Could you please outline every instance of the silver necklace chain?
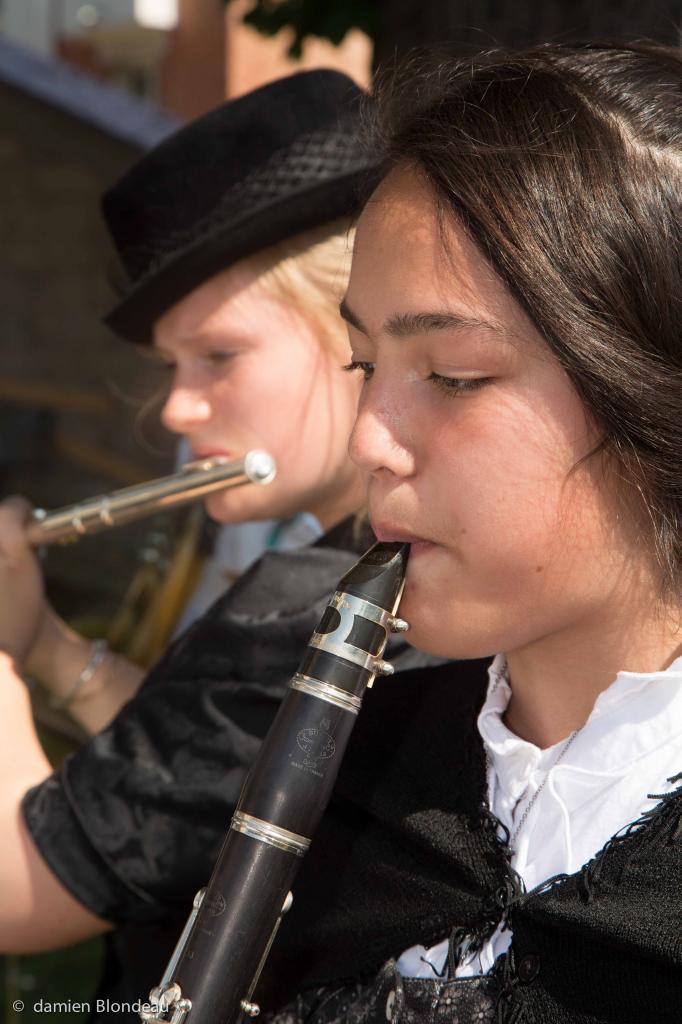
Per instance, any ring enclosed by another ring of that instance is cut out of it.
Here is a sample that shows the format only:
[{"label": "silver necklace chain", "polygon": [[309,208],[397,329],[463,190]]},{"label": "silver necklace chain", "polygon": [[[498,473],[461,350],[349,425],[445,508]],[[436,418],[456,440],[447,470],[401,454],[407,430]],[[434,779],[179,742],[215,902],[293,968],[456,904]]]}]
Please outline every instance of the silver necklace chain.
[{"label": "silver necklace chain", "polygon": [[[548,781],[551,772],[564,758],[576,738],[582,732],[582,727],[571,733],[561,749],[553,763],[546,771],[542,781],[528,802],[519,821],[510,837],[509,844],[513,853],[519,835],[528,818],[531,811]],[[500,682],[504,681],[509,687],[510,683],[506,666],[504,670],[497,675],[492,692],[496,689]],[[486,747],[485,752],[488,782],[492,766]]]},{"label": "silver necklace chain", "polygon": [[560,751],[557,757],[551,766],[546,770],[544,778],[530,799],[510,839],[510,847],[514,850],[517,839],[533,807],[544,788],[549,778],[550,773],[562,760],[581,730],[577,729],[571,734]]}]

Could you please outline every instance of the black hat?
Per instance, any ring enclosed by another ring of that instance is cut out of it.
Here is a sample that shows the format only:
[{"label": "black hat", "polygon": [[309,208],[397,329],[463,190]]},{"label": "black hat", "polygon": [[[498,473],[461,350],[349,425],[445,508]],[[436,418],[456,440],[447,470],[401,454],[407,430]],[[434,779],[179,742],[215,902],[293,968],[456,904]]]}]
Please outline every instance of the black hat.
[{"label": "black hat", "polygon": [[183,128],[137,162],[102,198],[103,214],[129,281],[121,299],[104,320],[117,334],[134,341],[149,341],[154,320],[197,286],[240,259],[303,231],[356,211],[360,183],[373,165],[359,133],[361,90],[346,75],[330,70],[317,70],[289,76],[227,103]]}]

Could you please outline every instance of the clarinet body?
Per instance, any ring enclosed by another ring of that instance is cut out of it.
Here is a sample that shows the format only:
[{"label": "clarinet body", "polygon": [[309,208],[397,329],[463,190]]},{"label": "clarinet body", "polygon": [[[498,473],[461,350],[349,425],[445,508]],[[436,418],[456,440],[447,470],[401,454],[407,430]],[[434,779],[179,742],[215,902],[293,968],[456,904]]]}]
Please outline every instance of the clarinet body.
[{"label": "clarinet body", "polygon": [[141,1011],[140,1018],[150,1024],[235,1024],[244,1016],[256,1016],[260,1009],[253,1001],[255,987],[282,918],[292,901],[291,889],[298,869],[330,797],[364,692],[377,675],[391,675],[393,667],[381,659],[390,633],[404,631],[408,624],[395,617],[403,586],[409,546],[401,543],[379,543],[375,546],[342,578],[309,644],[246,782],[208,886],[197,894],[192,912],[160,985],[150,993],[150,1006]]}]

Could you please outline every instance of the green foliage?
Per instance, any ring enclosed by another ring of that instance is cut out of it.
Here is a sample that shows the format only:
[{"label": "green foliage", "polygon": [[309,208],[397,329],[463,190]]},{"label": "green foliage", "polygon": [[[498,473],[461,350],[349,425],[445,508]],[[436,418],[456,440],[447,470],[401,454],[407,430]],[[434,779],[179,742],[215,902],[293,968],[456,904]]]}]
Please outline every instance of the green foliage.
[{"label": "green foliage", "polygon": [[351,28],[359,28],[372,38],[376,37],[378,26],[377,4],[371,0],[255,0],[254,5],[244,18],[245,23],[253,27],[266,36],[273,36],[286,26],[294,30],[294,38],[288,52],[292,57],[300,57],[304,40],[310,36],[325,38],[338,46]]}]

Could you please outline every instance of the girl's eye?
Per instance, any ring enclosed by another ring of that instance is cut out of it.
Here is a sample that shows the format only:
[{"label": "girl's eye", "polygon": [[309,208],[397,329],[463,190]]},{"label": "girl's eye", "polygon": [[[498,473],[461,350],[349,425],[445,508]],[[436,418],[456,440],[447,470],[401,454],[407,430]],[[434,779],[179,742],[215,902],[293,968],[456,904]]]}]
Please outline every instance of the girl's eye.
[{"label": "girl's eye", "polygon": [[234,354],[233,352],[216,350],[207,353],[205,358],[212,366],[222,366],[233,358]]},{"label": "girl's eye", "polygon": [[369,380],[373,373],[375,364],[367,361],[352,360],[341,368],[346,372],[361,371],[363,375],[363,380]]},{"label": "girl's eye", "polygon": [[492,378],[487,377],[475,378],[466,378],[448,377],[432,372],[427,379],[434,382],[438,388],[450,397],[475,391],[483,387],[491,382]]},{"label": "girl's eye", "polygon": [[[461,378],[444,376],[433,372],[426,379],[433,382],[450,397],[470,392],[477,390],[491,382],[492,378],[485,377],[477,378]],[[364,380],[369,380],[374,372],[375,364],[369,361],[353,360],[341,368],[349,372],[358,371],[362,372]]]}]

